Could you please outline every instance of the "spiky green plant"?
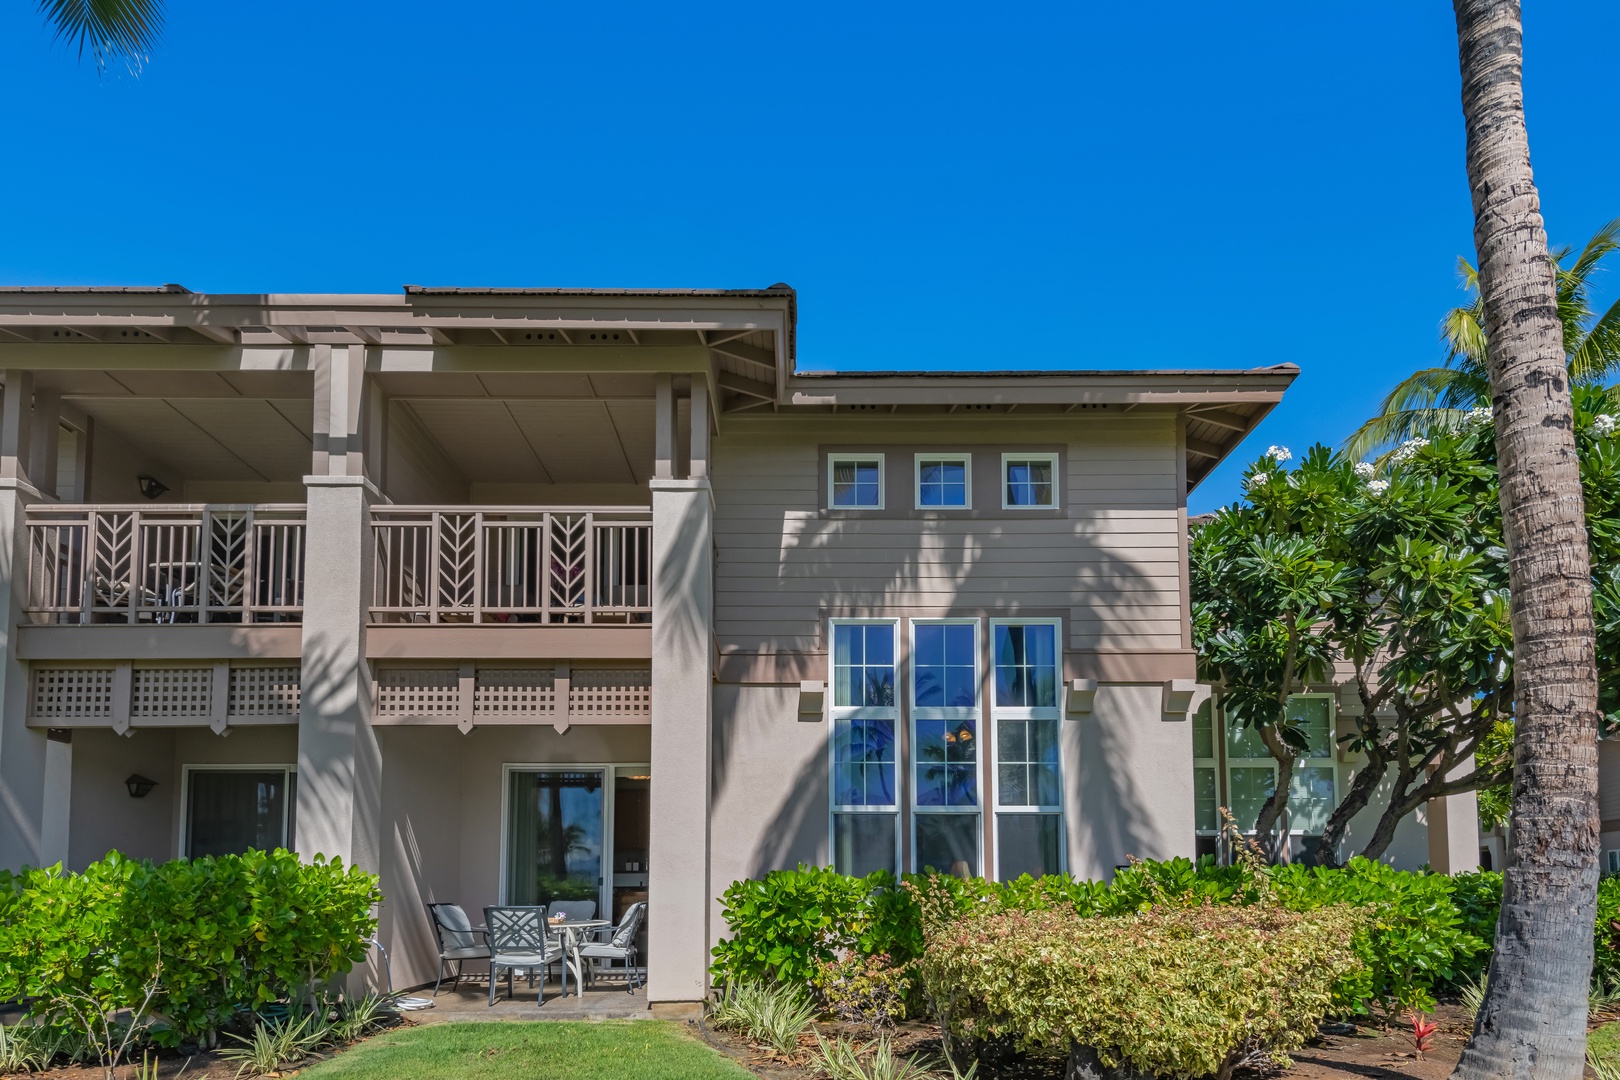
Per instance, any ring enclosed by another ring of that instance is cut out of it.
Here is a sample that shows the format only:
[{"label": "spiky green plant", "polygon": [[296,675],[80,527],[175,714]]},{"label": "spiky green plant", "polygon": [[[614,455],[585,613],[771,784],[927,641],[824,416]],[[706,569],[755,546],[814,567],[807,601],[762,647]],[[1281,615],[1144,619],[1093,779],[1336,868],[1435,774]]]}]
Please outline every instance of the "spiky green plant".
[{"label": "spiky green plant", "polygon": [[815,1006],[803,992],[782,984],[740,980],[727,985],[711,1010],[710,1021],[716,1028],[735,1032],[755,1041],[768,1045],[784,1056],[793,1056],[798,1050],[798,1038],[810,1025],[817,1013]]}]

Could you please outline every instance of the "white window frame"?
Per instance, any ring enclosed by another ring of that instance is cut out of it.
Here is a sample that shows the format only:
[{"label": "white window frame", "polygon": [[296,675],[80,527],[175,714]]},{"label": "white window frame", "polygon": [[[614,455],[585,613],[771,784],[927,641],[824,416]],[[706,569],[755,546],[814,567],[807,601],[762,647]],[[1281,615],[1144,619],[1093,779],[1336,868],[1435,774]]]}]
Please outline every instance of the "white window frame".
[{"label": "white window frame", "polygon": [[[976,819],[975,836],[975,857],[977,876],[984,875],[984,823],[985,819],[984,776],[985,761],[983,711],[983,642],[981,620],[977,618],[911,618],[906,680],[909,712],[906,773],[911,821],[910,828],[912,870],[918,872],[917,820],[920,815],[939,814],[971,815]],[[918,720],[973,720],[978,744],[974,758],[976,802],[972,807],[922,806],[918,804],[918,787],[913,771],[917,765],[917,724]],[[916,680],[919,667],[916,661],[916,630],[923,625],[964,625],[973,627],[974,706],[968,707],[925,707],[917,705]],[[935,867],[939,872],[949,872],[949,867]]]},{"label": "white window frame", "polygon": [[[971,510],[973,501],[972,480],[972,455],[964,453],[915,453],[914,458],[914,479],[913,488],[915,509],[929,511],[942,511]],[[964,503],[957,505],[924,505],[922,495],[922,467],[924,462],[945,462],[962,464],[964,471]]]},{"label": "white window frame", "polygon": [[267,763],[195,764],[182,764],[181,771],[180,811],[177,833],[177,857],[188,858],[189,841],[190,781],[193,772],[265,772],[281,770],[294,782],[288,784],[288,796],[284,801],[282,828],[284,847],[288,838],[289,827],[296,818],[296,781],[298,770],[296,763],[266,762]]},{"label": "white window frame", "polygon": [[[901,824],[907,761],[906,747],[901,742],[902,722],[900,705],[904,695],[902,684],[907,666],[902,661],[899,618],[835,618],[828,621],[827,654],[827,715],[828,807],[827,828],[829,863],[836,866],[836,817],[841,814],[891,814],[894,820],[895,862],[890,869],[898,876],[901,872],[903,854]],[[891,722],[895,745],[895,803],[885,806],[838,804],[833,801],[837,780],[836,740],[839,720],[861,720],[886,719]],[[839,626],[889,626],[893,635],[895,694],[893,706],[837,706],[836,701],[836,633]]]},{"label": "white window frame", "polygon": [[[1328,703],[1328,735],[1332,745],[1327,758],[1302,756],[1294,758],[1294,769],[1309,768],[1328,768],[1332,774],[1334,787],[1332,807],[1337,808],[1341,795],[1341,786],[1336,753],[1337,698],[1335,694],[1323,692],[1300,692],[1289,695],[1289,701],[1299,698],[1315,698],[1326,699]],[[1273,777],[1274,791],[1278,769],[1278,761],[1268,753],[1265,757],[1233,757],[1231,747],[1226,741],[1227,723],[1224,710],[1219,710],[1217,738],[1225,760],[1219,776],[1224,782],[1228,797],[1227,807],[1230,812],[1232,784],[1230,773],[1233,768],[1269,768]],[[1288,837],[1303,837],[1310,835],[1295,827],[1292,803],[1287,809]],[[1245,836],[1254,836],[1253,823],[1238,821],[1238,826]]]},{"label": "white window frame", "polygon": [[1620,849],[1611,849],[1607,851],[1607,872],[1611,874],[1620,873]]},{"label": "white window frame", "polygon": [[[992,618],[989,623],[986,709],[990,718],[990,730],[986,735],[990,768],[992,828],[998,823],[1001,814],[1056,814],[1059,822],[1059,874],[1068,874],[1068,835],[1065,805],[1066,781],[1062,751],[1063,715],[1063,666],[1064,644],[1062,620],[1057,618]],[[999,723],[1002,719],[1017,720],[1041,719],[1056,721],[1059,743],[1058,784],[1058,802],[1054,805],[1002,805],[1000,784]],[[996,676],[995,635],[998,627],[1048,625],[1053,627],[1054,643],[1054,676],[1057,692],[1054,706],[1049,708],[998,706],[995,698]],[[994,846],[994,881],[1003,881],[1001,864],[1002,848],[997,828],[997,842]]]},{"label": "white window frame", "polygon": [[[1061,492],[1060,455],[1053,452],[1032,452],[1028,453],[1004,452],[1001,456],[1000,474],[998,478],[1002,510],[1023,511],[1045,511],[1059,509],[1062,504]],[[1008,466],[1014,462],[1046,461],[1052,465],[1052,502],[1047,505],[1028,505],[1011,503],[1008,498]]]},{"label": "white window frame", "polygon": [[[826,501],[828,510],[855,511],[879,511],[885,509],[886,489],[886,455],[880,452],[872,453],[828,453],[826,465]],[[871,463],[876,461],[878,476],[878,502],[874,505],[838,505],[835,501],[834,470],[837,463]]]},{"label": "white window frame", "polygon": [[[1215,756],[1205,758],[1193,757],[1194,775],[1195,837],[1221,837],[1220,809],[1225,805],[1222,798],[1224,776],[1220,761],[1223,744],[1221,713],[1215,695],[1210,695],[1200,707],[1200,712],[1207,705],[1210,715],[1211,750]],[[1197,770],[1202,768],[1212,769],[1215,780],[1216,810],[1216,821],[1214,829],[1198,828],[1196,814],[1197,798],[1196,778]],[[1196,727],[1197,721],[1196,711],[1191,721]]]}]

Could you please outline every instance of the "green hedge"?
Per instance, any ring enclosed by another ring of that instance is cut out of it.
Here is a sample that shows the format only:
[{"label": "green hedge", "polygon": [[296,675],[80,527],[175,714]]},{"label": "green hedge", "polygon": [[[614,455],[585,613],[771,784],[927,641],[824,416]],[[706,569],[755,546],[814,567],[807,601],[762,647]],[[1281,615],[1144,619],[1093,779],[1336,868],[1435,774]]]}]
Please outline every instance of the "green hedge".
[{"label": "green hedge", "polygon": [[[1384,1007],[1432,1007],[1434,994],[1481,973],[1488,961],[1502,889],[1500,873],[1482,872],[1449,876],[1398,870],[1358,857],[1340,870],[1286,866],[1266,870],[1281,905],[1293,911],[1308,911],[1336,904],[1371,905],[1376,915],[1355,937],[1354,947],[1365,968],[1339,985],[1340,1008],[1362,1010],[1374,1002]],[[923,946],[920,914],[913,899],[892,875],[882,871],[865,878],[848,878],[830,870],[802,867],[732,884],[722,898],[731,936],[715,947],[712,971],[718,980],[773,978],[798,983],[808,982],[819,964],[845,952],[888,955],[897,964],[918,958]],[[1258,894],[1257,882],[1245,867],[1218,865],[1208,856],[1196,863],[1183,859],[1139,864],[1118,873],[1111,884],[1053,876],[1002,883],[940,878],[962,912],[978,909],[1027,912],[1069,907],[1086,917],[1139,913],[1163,901],[1253,904]],[[1596,975],[1612,982],[1620,979],[1620,878],[1605,878],[1600,891]]]},{"label": "green hedge", "polygon": [[286,850],[161,863],[131,860],[114,851],[81,873],[62,873],[59,867],[0,873],[0,1000],[31,999],[33,1015],[49,1023],[70,1023],[74,1012],[108,1013],[139,1006],[155,982],[150,1009],[164,1021],[151,1036],[165,1046],[197,1041],[225,1024],[236,1012],[291,998],[343,972],[362,959],[376,924],[372,908],[381,899],[375,876],[319,857],[307,864]]}]

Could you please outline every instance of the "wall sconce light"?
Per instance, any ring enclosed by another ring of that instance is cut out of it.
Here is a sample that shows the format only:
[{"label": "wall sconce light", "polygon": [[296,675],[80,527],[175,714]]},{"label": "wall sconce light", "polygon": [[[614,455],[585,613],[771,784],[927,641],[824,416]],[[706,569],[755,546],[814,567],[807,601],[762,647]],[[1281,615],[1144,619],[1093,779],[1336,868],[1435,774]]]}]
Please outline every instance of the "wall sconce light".
[{"label": "wall sconce light", "polygon": [[144,798],[158,783],[137,773],[129,776],[125,782],[126,786],[131,797],[136,799]]},{"label": "wall sconce light", "polygon": [[142,495],[150,500],[156,500],[169,490],[168,486],[159,480],[149,475],[142,475],[137,477],[140,489]]}]

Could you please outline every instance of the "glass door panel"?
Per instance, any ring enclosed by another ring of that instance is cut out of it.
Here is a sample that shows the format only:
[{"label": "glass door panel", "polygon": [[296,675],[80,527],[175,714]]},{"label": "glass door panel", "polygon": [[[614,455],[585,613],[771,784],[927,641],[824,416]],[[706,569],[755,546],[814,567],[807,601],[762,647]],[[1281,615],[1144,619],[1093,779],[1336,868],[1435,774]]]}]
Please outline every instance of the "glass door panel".
[{"label": "glass door panel", "polygon": [[507,867],[507,903],[542,905],[557,900],[596,900],[599,916],[604,909],[605,799],[604,769],[515,770],[510,774]]}]

